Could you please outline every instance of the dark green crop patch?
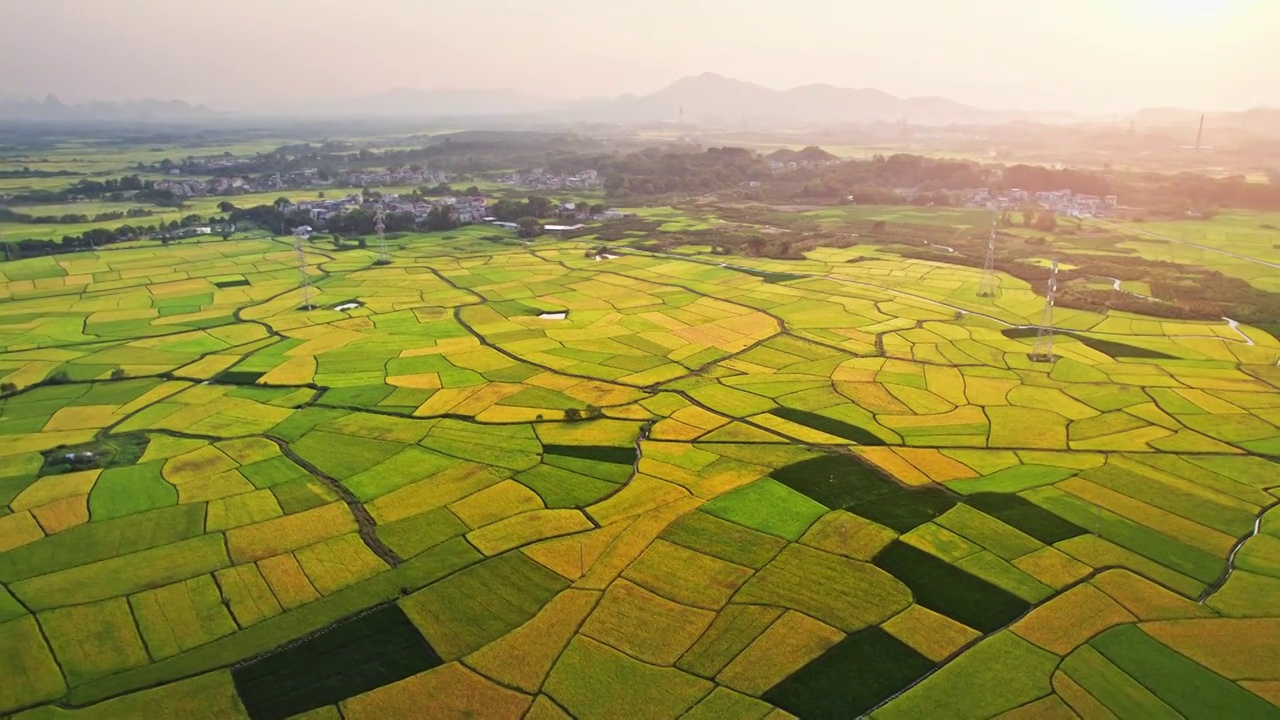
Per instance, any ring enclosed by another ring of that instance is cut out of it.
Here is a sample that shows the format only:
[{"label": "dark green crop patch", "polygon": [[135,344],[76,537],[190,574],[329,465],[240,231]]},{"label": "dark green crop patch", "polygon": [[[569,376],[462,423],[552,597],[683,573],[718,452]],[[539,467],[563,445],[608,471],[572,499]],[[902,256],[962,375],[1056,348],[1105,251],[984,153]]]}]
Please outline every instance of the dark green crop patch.
[{"label": "dark green crop patch", "polygon": [[1023,614],[1031,607],[1029,603],[1014,595],[946,562],[946,561],[895,539],[873,559],[874,564],[893,575],[908,586],[919,604],[984,633],[995,632]]},{"label": "dark green crop patch", "polygon": [[793,714],[806,719],[855,718],[896,694],[927,673],[934,667],[934,663],[877,626],[871,626],[850,635],[764,694],[763,699]]},{"label": "dark green crop patch", "polygon": [[421,635],[399,606],[391,603],[333,625],[328,629],[297,643],[248,661],[232,668],[233,681],[251,720],[279,720],[340,701],[411,676],[442,664],[441,659]]},{"label": "dark green crop patch", "polygon": [[544,445],[544,454],[625,465],[633,465],[637,460],[636,451],[633,447],[599,446],[585,445],[581,446],[559,445]]}]

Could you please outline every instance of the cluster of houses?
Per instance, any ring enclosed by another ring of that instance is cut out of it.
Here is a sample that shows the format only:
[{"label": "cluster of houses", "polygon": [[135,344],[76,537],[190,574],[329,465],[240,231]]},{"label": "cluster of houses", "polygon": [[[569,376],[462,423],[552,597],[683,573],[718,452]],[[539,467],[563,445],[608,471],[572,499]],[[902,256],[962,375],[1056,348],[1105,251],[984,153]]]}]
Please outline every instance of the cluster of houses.
[{"label": "cluster of houses", "polygon": [[544,169],[538,168],[530,171],[513,173],[500,182],[541,190],[592,189],[601,187],[602,182],[596,170],[590,169],[569,175],[559,175],[550,173]]},{"label": "cluster of houses", "polygon": [[[404,168],[394,169],[344,172],[323,179],[318,169],[311,168],[285,173],[267,173],[256,176],[201,178],[179,178],[156,181],[155,189],[171,191],[176,197],[185,198],[271,192],[292,189],[371,187],[435,184],[448,182],[447,175],[437,171]],[[175,169],[173,173],[181,172]]]},{"label": "cluster of houses", "polygon": [[801,168],[817,168],[837,164],[842,161],[838,159],[831,160],[816,160],[788,161],[768,160],[768,168],[774,173],[783,172],[794,171]]},{"label": "cluster of houses", "polygon": [[[1029,203],[1034,203],[1059,215],[1082,218],[1091,217],[1105,217],[1113,214],[1118,205],[1118,198],[1114,195],[1101,196],[1075,193],[1068,189],[1053,191],[1030,192],[1025,190],[1015,189],[995,193],[986,187],[977,190],[957,191],[963,194],[963,204],[969,207],[982,207],[1002,209],[1016,209]],[[953,201],[957,197],[953,194]]]},{"label": "cluster of houses", "polygon": [[[326,221],[358,209],[374,212],[380,209],[385,213],[412,214],[418,223],[426,222],[429,213],[437,207],[448,206],[452,208],[455,217],[463,224],[487,223],[505,227],[515,227],[514,223],[503,223],[490,216],[486,198],[479,196],[444,197],[414,200],[394,194],[385,194],[376,199],[367,199],[360,194],[352,194],[341,198],[300,201],[292,205],[291,209],[306,212],[317,227],[322,227]],[[556,217],[563,221],[617,220],[631,215],[608,208],[603,213],[593,213],[586,203],[565,203],[555,207]],[[578,228],[582,225],[546,225],[549,230],[570,230]]]},{"label": "cluster of houses", "polygon": [[488,216],[486,199],[482,196],[441,197],[415,201],[397,194],[384,194],[377,199],[367,200],[360,194],[356,193],[341,198],[309,200],[295,203],[292,208],[309,213],[313,222],[319,225],[330,219],[358,209],[374,212],[380,209],[385,213],[411,213],[417,222],[425,222],[429,213],[437,207],[451,206],[457,219],[464,224],[484,222]]}]

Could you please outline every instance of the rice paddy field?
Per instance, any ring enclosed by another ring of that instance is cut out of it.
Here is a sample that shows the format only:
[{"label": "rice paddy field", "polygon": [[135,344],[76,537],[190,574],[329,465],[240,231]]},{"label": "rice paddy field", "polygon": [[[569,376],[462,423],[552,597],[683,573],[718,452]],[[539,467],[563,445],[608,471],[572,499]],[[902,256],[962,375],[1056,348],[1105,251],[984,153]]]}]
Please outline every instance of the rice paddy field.
[{"label": "rice paddy field", "polygon": [[[1280,341],[1259,329],[1059,309],[1055,363],[1028,359],[1043,301],[1033,287],[1004,275],[995,298],[978,298],[979,270],[879,254],[872,248],[821,249],[792,262],[648,254],[616,244],[608,260],[583,256],[599,239],[517,241],[483,227],[394,239],[389,266],[368,250],[304,247],[305,291],[291,242],[253,238],[63,255],[0,264],[0,420],[0,715],[27,720],[141,718],[832,718],[1280,718]],[[678,232],[709,220],[657,208],[648,214]]]}]

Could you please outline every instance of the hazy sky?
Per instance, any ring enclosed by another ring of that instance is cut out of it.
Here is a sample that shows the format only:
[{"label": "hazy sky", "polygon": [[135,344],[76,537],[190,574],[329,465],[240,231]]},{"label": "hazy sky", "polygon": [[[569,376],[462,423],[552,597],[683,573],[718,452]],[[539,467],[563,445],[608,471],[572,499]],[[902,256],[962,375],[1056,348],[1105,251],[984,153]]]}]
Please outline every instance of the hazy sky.
[{"label": "hazy sky", "polygon": [[940,95],[987,108],[1061,109],[1082,112],[1124,112],[1144,106],[1174,105],[1198,109],[1235,109],[1280,103],[1280,0],[580,0],[82,0],[0,0],[5,29],[0,42],[0,94],[55,94],[66,101],[149,97],[206,102],[220,107],[274,104],[307,98],[353,97],[394,87],[517,88],[536,94],[564,97],[651,92],[684,75],[709,71],[778,88],[818,82],[854,87],[874,87],[899,96]]}]

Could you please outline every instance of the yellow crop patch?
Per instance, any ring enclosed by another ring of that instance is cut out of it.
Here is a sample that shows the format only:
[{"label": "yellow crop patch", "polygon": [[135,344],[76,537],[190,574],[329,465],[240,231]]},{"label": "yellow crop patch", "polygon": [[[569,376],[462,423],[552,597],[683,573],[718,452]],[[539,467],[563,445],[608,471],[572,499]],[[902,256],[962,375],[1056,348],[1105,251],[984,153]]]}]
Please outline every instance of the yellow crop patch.
[{"label": "yellow crop patch", "polygon": [[975,477],[978,474],[967,466],[944,455],[940,451],[931,449],[903,448],[895,448],[895,452],[905,460],[925,474],[931,481],[938,482]]},{"label": "yellow crop patch", "polygon": [[101,472],[99,469],[95,469],[62,474],[45,476],[37,480],[26,488],[11,501],[10,508],[16,512],[29,509],[56,501],[89,494]]},{"label": "yellow crop patch", "polygon": [[259,571],[284,610],[290,610],[319,598],[320,596],[293,554],[286,553],[258,561]]},{"label": "yellow crop patch", "polygon": [[902,612],[886,621],[882,626],[884,630],[929,659],[938,663],[968,643],[980,637],[980,632],[917,604],[913,604]]},{"label": "yellow crop patch", "polygon": [[470,528],[474,529],[521,513],[545,508],[544,504],[539,495],[515,480],[506,480],[471,495],[448,506],[449,510]]},{"label": "yellow crop patch", "polygon": [[1232,680],[1280,680],[1280,618],[1201,618],[1148,622],[1140,625],[1143,631],[1175,650],[1217,673]]},{"label": "yellow crop patch", "polygon": [[342,716],[348,720],[384,720],[388,718],[407,718],[420,716],[424,708],[430,707],[432,716],[447,718],[476,717],[497,720],[520,720],[533,701],[532,697],[501,687],[456,662],[447,664],[376,689],[341,702]]},{"label": "yellow crop patch", "polygon": [[46,533],[51,535],[85,523],[89,521],[89,513],[86,496],[81,495],[64,498],[32,509],[31,513]]},{"label": "yellow crop patch", "polygon": [[589,570],[601,555],[628,526],[624,521],[586,532],[538,542],[522,549],[525,554],[549,569],[571,580],[578,580]]},{"label": "yellow crop patch", "polygon": [[226,534],[228,548],[234,562],[239,563],[251,562],[288,552],[340,535],[356,532],[357,525],[345,503],[335,502],[320,507],[258,523],[228,530]]},{"label": "yellow crop patch", "polygon": [[824,551],[862,561],[869,561],[893,540],[898,537],[898,533],[888,528],[845,511],[841,510],[827,513],[816,521],[800,540],[801,543]]},{"label": "yellow crop patch", "polygon": [[904,484],[916,486],[932,484],[931,479],[890,447],[860,447],[854,451],[864,457]]},{"label": "yellow crop patch", "polygon": [[569,589],[556,596],[529,621],[507,635],[477,651],[463,660],[465,664],[498,681],[530,693],[538,691],[556,660],[572,638],[586,617],[595,608],[601,597],[600,592]]},{"label": "yellow crop patch", "polygon": [[1203,617],[1213,613],[1207,608],[1170,591],[1128,570],[1112,568],[1090,581],[1141,620],[1160,620]]},{"label": "yellow crop patch", "polygon": [[44,427],[44,432],[49,432],[103,428],[118,419],[115,414],[119,408],[115,405],[89,405],[81,406],[64,407],[55,412]]},{"label": "yellow crop patch", "polygon": [[789,610],[744,650],[715,677],[717,682],[749,695],[760,695],[843,639],[844,633],[806,615]]},{"label": "yellow crop patch", "polygon": [[389,523],[450,504],[500,482],[511,473],[488,466],[474,463],[463,463],[389,493],[366,505],[372,515],[379,524]]},{"label": "yellow crop patch", "polygon": [[618,492],[604,500],[587,508],[587,512],[600,525],[606,525],[647,512],[687,496],[688,492],[679,486],[644,474],[638,474]]},{"label": "yellow crop patch", "polygon": [[235,469],[239,464],[211,444],[167,460],[163,467],[164,478],[176,485],[198,478]]},{"label": "yellow crop patch", "polygon": [[240,627],[246,627],[281,613],[282,609],[260,572],[256,564],[246,564],[218,570],[215,574],[219,587],[235,620]]},{"label": "yellow crop patch", "polygon": [[663,597],[689,606],[712,610],[718,610],[728,603],[732,596],[753,573],[752,569],[737,565],[658,539],[623,573],[623,577]]},{"label": "yellow crop patch", "polygon": [[1093,569],[1052,547],[1045,547],[1012,560],[1014,566],[1041,582],[1055,588],[1061,588],[1073,583],[1089,574]]},{"label": "yellow crop patch", "polygon": [[1064,656],[1106,629],[1122,624],[1136,621],[1135,617],[1101,591],[1087,584],[1083,584],[1051,599],[1012,625],[1011,631],[1029,641],[1060,656]]},{"label": "yellow crop patch", "polygon": [[590,569],[574,586],[583,588],[603,590],[636,558],[640,555],[665,528],[681,516],[696,509],[703,502],[699,499],[688,496],[645,513],[634,520],[624,520],[627,526],[614,541],[610,543]]},{"label": "yellow crop patch", "polygon": [[657,665],[673,665],[715,618],[714,613],[680,604],[664,598],[626,580],[620,578],[610,586],[603,598],[582,627],[582,634],[609,645],[645,662]]},{"label": "yellow crop patch", "polygon": [[358,534],[353,533],[323,541],[295,552],[294,556],[315,589],[322,595],[327,595],[386,570],[388,566],[369,549]]},{"label": "yellow crop patch", "polygon": [[241,438],[217,443],[216,447],[240,465],[246,465],[273,457],[281,454],[279,447],[273,442],[264,438]]},{"label": "yellow crop patch", "polygon": [[260,378],[259,382],[264,385],[302,385],[313,381],[316,370],[316,361],[314,357],[308,356],[287,357],[282,363],[271,369]]},{"label": "yellow crop patch", "polygon": [[23,511],[0,517],[0,552],[4,552],[38,540],[45,536],[39,524],[30,511]]},{"label": "yellow crop patch", "polygon": [[543,509],[523,513],[474,530],[466,535],[468,541],[488,557],[541,540],[588,530],[594,526],[582,512],[572,509]]},{"label": "yellow crop patch", "polygon": [[186,503],[203,502],[254,492],[255,488],[238,470],[229,470],[188,480],[178,485],[179,502]]}]

